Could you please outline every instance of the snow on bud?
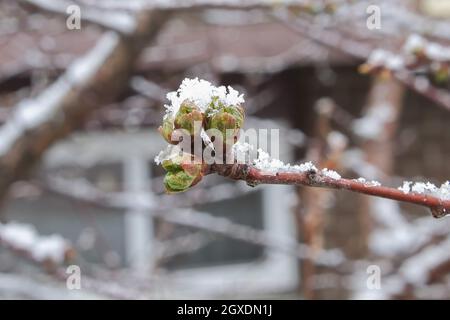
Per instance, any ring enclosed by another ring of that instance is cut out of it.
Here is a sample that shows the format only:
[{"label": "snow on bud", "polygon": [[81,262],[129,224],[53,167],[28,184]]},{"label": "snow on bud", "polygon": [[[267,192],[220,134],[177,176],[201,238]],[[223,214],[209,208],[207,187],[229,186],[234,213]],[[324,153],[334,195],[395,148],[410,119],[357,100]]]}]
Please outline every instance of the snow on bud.
[{"label": "snow on bud", "polygon": [[239,131],[242,127],[244,122],[244,111],[241,106],[224,106],[217,110],[213,109],[211,113],[207,118],[206,123],[206,130],[215,129],[221,133],[223,141],[228,145],[233,145],[236,141],[239,135]]},{"label": "snow on bud", "polygon": [[[202,178],[208,165],[222,163],[231,152],[244,122],[244,111],[241,105],[244,101],[243,95],[231,87],[220,86],[216,87],[207,81],[196,79],[184,79],[178,90],[168,93],[167,97],[171,104],[165,105],[166,113],[162,124],[159,129],[160,134],[172,145],[165,151],[160,153],[155,159],[157,163],[162,165],[167,172],[164,181],[167,192],[171,193],[182,192],[199,182]],[[234,161],[233,157],[230,162]]]},{"label": "snow on bud", "polygon": [[195,123],[203,123],[203,114],[198,106],[193,102],[187,99],[182,102],[178,111],[175,116],[174,125],[176,129],[184,129],[188,131],[191,136],[200,134],[201,126],[196,126]]},{"label": "snow on bud", "polygon": [[169,159],[163,161],[162,164],[163,168],[167,171],[164,181],[165,188],[168,193],[173,193],[182,192],[195,185],[202,179],[204,166],[201,161],[192,155],[184,152],[182,155],[178,155]]}]

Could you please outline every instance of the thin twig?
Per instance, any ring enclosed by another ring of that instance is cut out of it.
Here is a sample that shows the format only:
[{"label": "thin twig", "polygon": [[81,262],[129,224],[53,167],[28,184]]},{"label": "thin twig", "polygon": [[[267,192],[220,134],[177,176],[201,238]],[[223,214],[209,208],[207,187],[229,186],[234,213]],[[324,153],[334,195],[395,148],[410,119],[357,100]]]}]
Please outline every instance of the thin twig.
[{"label": "thin twig", "polygon": [[237,180],[245,180],[250,186],[255,186],[259,184],[273,184],[296,185],[302,185],[312,187],[317,187],[346,190],[359,193],[415,204],[427,207],[431,209],[433,216],[437,218],[442,217],[450,213],[450,200],[445,200],[428,194],[410,193],[406,193],[398,189],[379,185],[375,185],[362,181],[342,178],[336,179],[327,176],[319,172],[314,171],[304,172],[280,172],[273,174],[268,174],[250,165],[234,164],[236,165],[212,165],[208,173],[216,173]]}]

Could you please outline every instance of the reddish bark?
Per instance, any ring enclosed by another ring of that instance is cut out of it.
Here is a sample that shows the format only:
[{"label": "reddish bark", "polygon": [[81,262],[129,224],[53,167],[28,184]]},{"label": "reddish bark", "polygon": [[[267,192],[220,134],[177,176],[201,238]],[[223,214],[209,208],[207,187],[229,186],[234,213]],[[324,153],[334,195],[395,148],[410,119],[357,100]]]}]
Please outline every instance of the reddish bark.
[{"label": "reddish bark", "polygon": [[377,186],[355,180],[342,178],[340,179],[334,179],[317,172],[312,171],[308,172],[281,172],[274,174],[267,174],[252,166],[243,164],[236,164],[234,165],[215,165],[211,166],[208,173],[216,173],[237,180],[245,180],[250,186],[255,186],[259,184],[271,184],[300,185],[325,188],[346,190],[359,193],[415,204],[427,207],[431,209],[433,216],[437,218],[442,217],[450,213],[450,200],[445,200],[435,196],[425,194],[411,193],[405,193],[399,189],[383,186]]}]

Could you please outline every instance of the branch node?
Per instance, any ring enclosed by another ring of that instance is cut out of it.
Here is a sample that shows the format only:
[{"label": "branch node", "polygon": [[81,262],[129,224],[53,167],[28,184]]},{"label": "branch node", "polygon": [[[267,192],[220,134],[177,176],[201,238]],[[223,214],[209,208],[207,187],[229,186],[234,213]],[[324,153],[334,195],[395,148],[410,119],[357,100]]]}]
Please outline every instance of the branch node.
[{"label": "branch node", "polygon": [[430,209],[433,217],[436,218],[442,218],[447,215],[450,214],[447,209],[441,206],[436,206],[438,207],[431,207]]}]

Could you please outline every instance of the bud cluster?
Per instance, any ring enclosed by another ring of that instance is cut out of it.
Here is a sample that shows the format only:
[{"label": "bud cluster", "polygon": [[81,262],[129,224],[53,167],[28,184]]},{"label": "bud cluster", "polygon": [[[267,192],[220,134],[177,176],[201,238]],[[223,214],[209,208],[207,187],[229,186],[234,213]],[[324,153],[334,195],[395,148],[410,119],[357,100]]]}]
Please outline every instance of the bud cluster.
[{"label": "bud cluster", "polygon": [[[178,153],[167,159],[159,159],[163,167],[167,171],[164,182],[167,192],[182,192],[199,182],[202,178],[206,166],[202,157],[204,148],[212,145],[216,146],[220,145],[227,155],[238,139],[240,130],[244,122],[244,111],[241,105],[244,101],[243,96],[231,87],[213,87],[208,81],[196,79],[184,79],[177,91],[169,93],[167,97],[172,104],[165,106],[167,111],[162,124],[158,130],[165,140],[172,145],[178,145],[189,140],[189,148],[174,149]],[[200,146],[190,146],[196,142],[200,141]],[[200,149],[200,152],[194,151]]]},{"label": "bud cluster", "polygon": [[183,153],[182,155],[178,155],[172,158],[164,160],[162,163],[162,167],[167,171],[166,175],[164,179],[164,184],[167,192],[172,193],[182,192],[191,187],[195,185],[202,179],[204,170],[204,166],[201,161],[194,156],[187,153]]}]

